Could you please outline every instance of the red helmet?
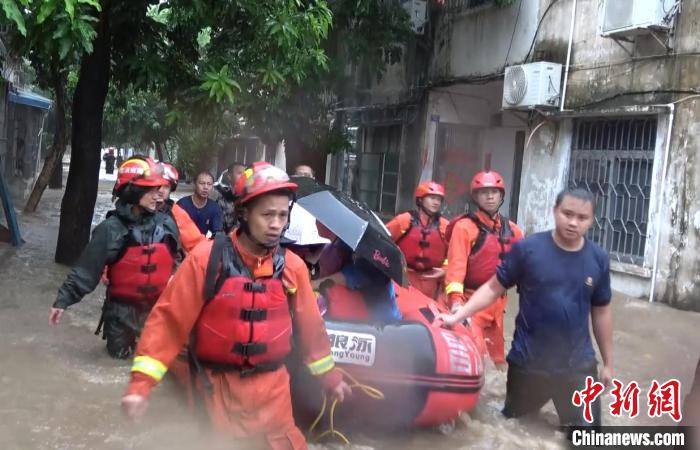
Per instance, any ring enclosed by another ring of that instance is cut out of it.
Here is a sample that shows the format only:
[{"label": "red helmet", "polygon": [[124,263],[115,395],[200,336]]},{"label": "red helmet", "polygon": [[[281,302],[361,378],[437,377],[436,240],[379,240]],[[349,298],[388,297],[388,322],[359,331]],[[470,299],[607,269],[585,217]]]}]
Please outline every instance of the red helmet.
[{"label": "red helmet", "polygon": [[246,169],[237,180],[234,190],[237,205],[242,205],[254,198],[260,195],[276,191],[285,190],[295,192],[298,188],[297,184],[291,182],[286,172],[264,161],[254,162],[251,167]]},{"label": "red helmet", "polygon": [[445,188],[440,184],[433,181],[425,181],[418,185],[415,191],[415,199],[417,200],[424,197],[428,195],[435,195],[439,196],[444,199],[445,195]]},{"label": "red helmet", "polygon": [[172,164],[168,163],[162,163],[163,174],[163,178],[164,178],[169,182],[171,186],[171,190],[174,191],[177,187],[179,179],[179,174],[176,168]]},{"label": "red helmet", "polygon": [[471,182],[470,189],[470,194],[473,196],[476,190],[483,188],[496,188],[501,190],[505,195],[505,184],[502,176],[498,173],[494,171],[481,171],[476,174],[473,178]]},{"label": "red helmet", "polygon": [[166,185],[170,182],[163,177],[161,169],[151,158],[134,157],[125,161],[119,166],[116,183],[113,191],[118,195],[125,186],[130,183],[137,186],[148,187],[156,187]]}]

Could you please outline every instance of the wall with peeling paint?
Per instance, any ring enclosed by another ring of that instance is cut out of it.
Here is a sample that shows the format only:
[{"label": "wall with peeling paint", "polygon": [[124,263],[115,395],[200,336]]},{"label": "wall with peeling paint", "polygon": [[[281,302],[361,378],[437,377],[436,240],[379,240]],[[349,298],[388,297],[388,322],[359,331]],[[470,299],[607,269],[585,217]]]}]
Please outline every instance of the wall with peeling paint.
[{"label": "wall with peeling paint", "polygon": [[[602,0],[578,0],[571,64],[565,114],[550,114],[544,126],[530,130],[532,137],[525,153],[520,201],[520,220],[529,231],[551,227],[551,215],[542,213],[543,208],[551,208],[556,191],[565,185],[570,150],[571,118],[579,114],[605,116],[628,109],[631,114],[640,106],[666,104],[677,101],[671,132],[666,175],[662,176],[670,109],[661,106],[657,112],[659,123],[644,263],[634,267],[613,263],[613,287],[634,296],[650,297],[653,272],[657,270],[653,298],[684,309],[700,310],[700,181],[699,158],[700,152],[700,99],[687,97],[700,88],[700,1],[683,1],[674,36],[669,41],[672,48],[670,53],[650,35],[639,36],[632,42],[615,42],[599,35]],[[539,31],[534,52],[536,59],[565,63],[572,1],[559,1],[552,6]],[[539,9],[544,12],[552,0],[541,0]],[[654,267],[656,243],[658,242],[658,262]]]},{"label": "wall with peeling paint", "polygon": [[[435,148],[437,139],[431,130],[432,116],[439,116],[440,122],[482,130],[478,143],[467,150],[480,159],[488,149],[512,147],[514,134],[521,130],[527,130],[519,200],[518,221],[529,233],[552,227],[551,209],[557,192],[566,185],[574,118],[578,115],[607,116],[618,114],[655,114],[658,118],[657,140],[644,260],[640,265],[613,263],[613,287],[632,296],[648,297],[654,282],[653,297],[677,307],[700,310],[700,174],[698,158],[700,154],[700,99],[687,99],[688,95],[700,88],[700,1],[683,0],[681,13],[670,41],[671,53],[651,35],[638,35],[633,42],[617,42],[598,34],[603,0],[578,0],[569,77],[566,89],[566,112],[526,113],[500,112],[502,68],[525,60],[566,63],[572,0],[523,0],[508,8],[486,7],[457,13],[444,11],[432,15],[429,60],[421,79],[421,67],[403,63],[389,69],[386,76],[364,93],[365,105],[400,103],[409,99],[418,104],[418,120],[405,127],[401,161],[399,205],[410,206],[412,189],[420,176],[423,163]],[[669,108],[650,108],[678,101],[669,141],[666,131],[670,123]],[[494,164],[506,166],[512,155],[502,151],[495,156]],[[668,159],[664,159],[668,140]]]},{"label": "wall with peeling paint", "polygon": [[522,0],[508,7],[498,7],[492,4],[481,7],[463,10],[459,12],[449,12],[439,15],[434,23],[435,33],[431,65],[429,75],[432,80],[437,80],[502,73],[505,66],[524,61],[527,54],[536,28],[539,6],[538,1]]},{"label": "wall with peeling paint", "polygon": [[469,159],[474,163],[458,168],[459,179],[440,179],[439,174],[444,174],[446,162],[440,158],[439,138],[429,144],[434,145],[435,159],[433,173],[437,181],[448,184],[447,189],[464,191],[459,204],[451,208],[450,213],[461,213],[469,198],[468,187],[471,179],[476,172],[485,168],[486,162],[490,160],[490,167],[502,175],[508,187],[502,208],[502,213],[507,215],[511,204],[511,189],[516,168],[515,163],[516,133],[526,128],[521,119],[511,113],[501,111],[501,97],[504,85],[500,80],[482,85],[457,84],[452,86],[432,90],[428,102],[429,113],[427,117],[438,116],[441,124],[450,124],[455,131],[462,129],[469,130],[476,135],[475,143],[455,139],[452,150],[457,149],[470,154]]}]

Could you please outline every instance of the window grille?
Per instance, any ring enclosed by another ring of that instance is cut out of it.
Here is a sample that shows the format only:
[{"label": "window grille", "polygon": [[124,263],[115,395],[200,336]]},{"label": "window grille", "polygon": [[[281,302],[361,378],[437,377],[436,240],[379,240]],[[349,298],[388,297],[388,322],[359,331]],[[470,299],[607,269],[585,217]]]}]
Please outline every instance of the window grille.
[{"label": "window grille", "polygon": [[639,265],[643,264],[648,232],[648,218],[657,128],[657,119],[653,117],[637,117],[633,118],[590,118],[574,120],[571,160],[568,181],[570,186],[586,189],[595,195],[597,204],[594,223],[587,236],[608,251],[612,260]]}]

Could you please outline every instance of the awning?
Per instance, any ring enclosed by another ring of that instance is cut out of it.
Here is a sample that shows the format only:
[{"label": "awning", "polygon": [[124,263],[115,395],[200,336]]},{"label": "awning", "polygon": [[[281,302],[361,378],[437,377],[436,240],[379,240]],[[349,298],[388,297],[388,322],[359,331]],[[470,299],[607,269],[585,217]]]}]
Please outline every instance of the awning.
[{"label": "awning", "polygon": [[46,110],[50,109],[52,102],[51,100],[35,93],[20,89],[15,90],[17,91],[10,91],[8,99],[10,102]]}]

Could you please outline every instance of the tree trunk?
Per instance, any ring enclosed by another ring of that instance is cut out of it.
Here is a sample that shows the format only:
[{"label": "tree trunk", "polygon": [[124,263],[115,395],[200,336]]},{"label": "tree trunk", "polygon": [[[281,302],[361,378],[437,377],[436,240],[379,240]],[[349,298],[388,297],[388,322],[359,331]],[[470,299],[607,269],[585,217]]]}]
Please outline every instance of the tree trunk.
[{"label": "tree trunk", "polygon": [[104,105],[109,85],[111,52],[109,22],[109,6],[104,6],[98,26],[98,35],[94,42],[94,51],[82,59],[72,107],[72,118],[73,122],[71,162],[64,196],[62,201],[59,231],[55,259],[57,263],[70,264],[75,262],[89,240],[92,220],[97,193],[101,155],[101,142]]},{"label": "tree trunk", "polygon": [[155,140],[154,143],[155,150],[156,154],[158,160],[162,162],[165,161],[163,156],[163,152],[161,144],[159,140]]},{"label": "tree trunk", "polygon": [[49,182],[48,189],[63,189],[63,166],[62,161],[59,160],[55,167],[54,171]]},{"label": "tree trunk", "polygon": [[30,196],[25,206],[24,212],[35,212],[45,189],[54,176],[54,172],[58,170],[62,171],[62,160],[66,146],[66,75],[55,62],[52,66],[52,86],[55,97],[55,131],[52,146],[46,158],[39,176],[36,181]]}]

